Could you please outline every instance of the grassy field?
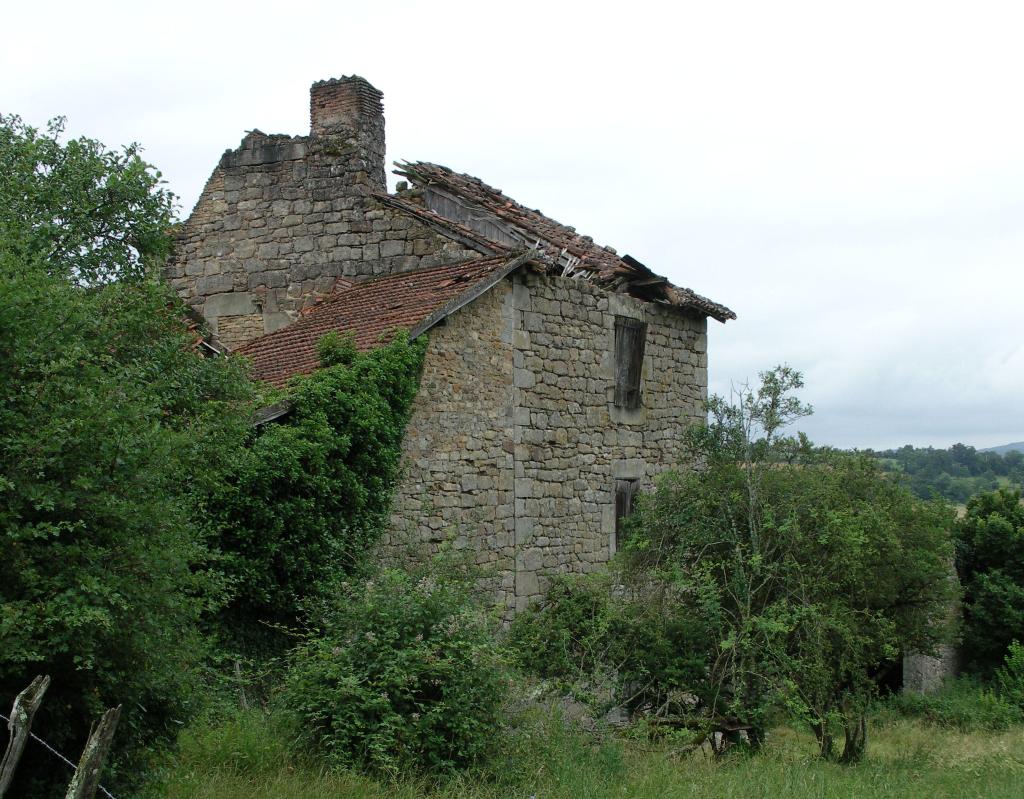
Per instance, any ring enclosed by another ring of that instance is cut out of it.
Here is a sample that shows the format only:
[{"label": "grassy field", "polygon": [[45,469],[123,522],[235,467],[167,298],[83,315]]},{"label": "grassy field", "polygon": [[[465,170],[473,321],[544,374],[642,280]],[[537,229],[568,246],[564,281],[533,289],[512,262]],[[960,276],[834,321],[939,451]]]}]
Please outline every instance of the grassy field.
[{"label": "grassy field", "polygon": [[341,799],[375,797],[454,799],[544,799],[694,797],[721,799],[767,797],[862,799],[925,797],[929,799],[1024,796],[1024,728],[1018,726],[1002,732],[964,732],[919,721],[888,717],[872,727],[867,760],[856,766],[831,765],[815,758],[812,737],[788,728],[776,729],[760,755],[738,754],[716,761],[701,752],[675,753],[667,746],[654,746],[608,736],[599,739],[571,729],[554,717],[537,715],[523,720],[508,732],[502,747],[488,767],[433,783],[415,779],[377,780],[354,774],[324,772],[287,754],[287,741],[264,714],[252,711],[218,723],[198,726],[185,732],[177,758],[166,766],[162,782],[146,795],[152,799]]}]

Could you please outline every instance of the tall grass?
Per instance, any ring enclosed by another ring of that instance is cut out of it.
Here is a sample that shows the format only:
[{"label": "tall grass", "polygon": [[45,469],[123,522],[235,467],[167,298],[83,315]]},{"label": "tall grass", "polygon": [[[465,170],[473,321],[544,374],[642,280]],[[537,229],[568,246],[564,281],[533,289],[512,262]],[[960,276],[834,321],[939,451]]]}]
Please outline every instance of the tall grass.
[{"label": "tall grass", "polygon": [[484,766],[436,782],[410,777],[387,783],[353,773],[326,772],[315,764],[290,755],[287,735],[271,717],[257,710],[192,727],[182,735],[179,753],[167,766],[160,784],[151,788],[150,799],[347,799],[379,797],[445,799],[545,799],[692,797],[719,799],[771,797],[837,799],[1004,797],[1018,799],[1024,794],[1024,727],[1017,726],[1001,731],[967,731],[889,715],[873,731],[866,760],[857,766],[841,766],[816,759],[812,737],[784,727],[773,731],[763,752],[753,755],[740,752],[717,761],[701,751],[677,752],[668,747],[586,734],[563,722],[557,715],[538,711],[520,716],[508,729],[501,748]]}]

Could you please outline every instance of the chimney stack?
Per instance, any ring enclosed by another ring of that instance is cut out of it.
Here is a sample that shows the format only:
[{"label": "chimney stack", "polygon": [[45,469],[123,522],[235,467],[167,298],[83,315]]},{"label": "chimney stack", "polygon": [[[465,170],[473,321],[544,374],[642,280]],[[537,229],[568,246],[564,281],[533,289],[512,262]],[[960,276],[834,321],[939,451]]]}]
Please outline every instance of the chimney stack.
[{"label": "chimney stack", "polygon": [[310,107],[311,137],[339,137],[355,148],[356,171],[364,172],[371,186],[380,191],[386,191],[384,161],[385,149],[382,93],[361,77],[353,76],[321,81],[312,84],[310,91]]}]

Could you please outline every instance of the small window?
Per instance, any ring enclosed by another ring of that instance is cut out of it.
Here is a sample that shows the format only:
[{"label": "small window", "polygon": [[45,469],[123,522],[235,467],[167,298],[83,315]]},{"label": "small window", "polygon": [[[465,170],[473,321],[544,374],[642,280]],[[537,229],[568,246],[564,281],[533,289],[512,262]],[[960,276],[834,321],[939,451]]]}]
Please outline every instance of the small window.
[{"label": "small window", "polygon": [[624,540],[623,525],[623,520],[632,514],[634,500],[638,487],[639,481],[634,479],[620,479],[615,481],[615,546],[616,552]]},{"label": "small window", "polygon": [[615,385],[614,406],[627,409],[636,409],[641,407],[641,382],[644,351],[647,325],[643,322],[632,318],[615,316]]}]

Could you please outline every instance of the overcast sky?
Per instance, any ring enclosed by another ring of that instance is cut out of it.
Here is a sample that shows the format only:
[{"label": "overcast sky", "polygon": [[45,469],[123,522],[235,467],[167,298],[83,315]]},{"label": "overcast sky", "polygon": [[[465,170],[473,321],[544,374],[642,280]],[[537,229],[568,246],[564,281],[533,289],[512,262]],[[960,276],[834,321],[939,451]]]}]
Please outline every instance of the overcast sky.
[{"label": "overcast sky", "polygon": [[41,126],[54,115],[67,115],[70,130],[115,145],[137,140],[165,176],[186,217],[219,156],[255,127],[271,134],[308,132],[308,87],[314,80],[359,73],[384,92],[388,159],[430,160],[479,176],[512,197],[631,255],[672,280],[732,307],[740,318],[723,326],[709,321],[710,383],[714,393],[783,361],[804,372],[815,415],[801,425],[816,441],[846,447],[971,444],[982,447],[1024,439],[1024,4],[972,2],[614,2],[332,2],[21,3],[5,8],[0,63],[0,110]]}]

